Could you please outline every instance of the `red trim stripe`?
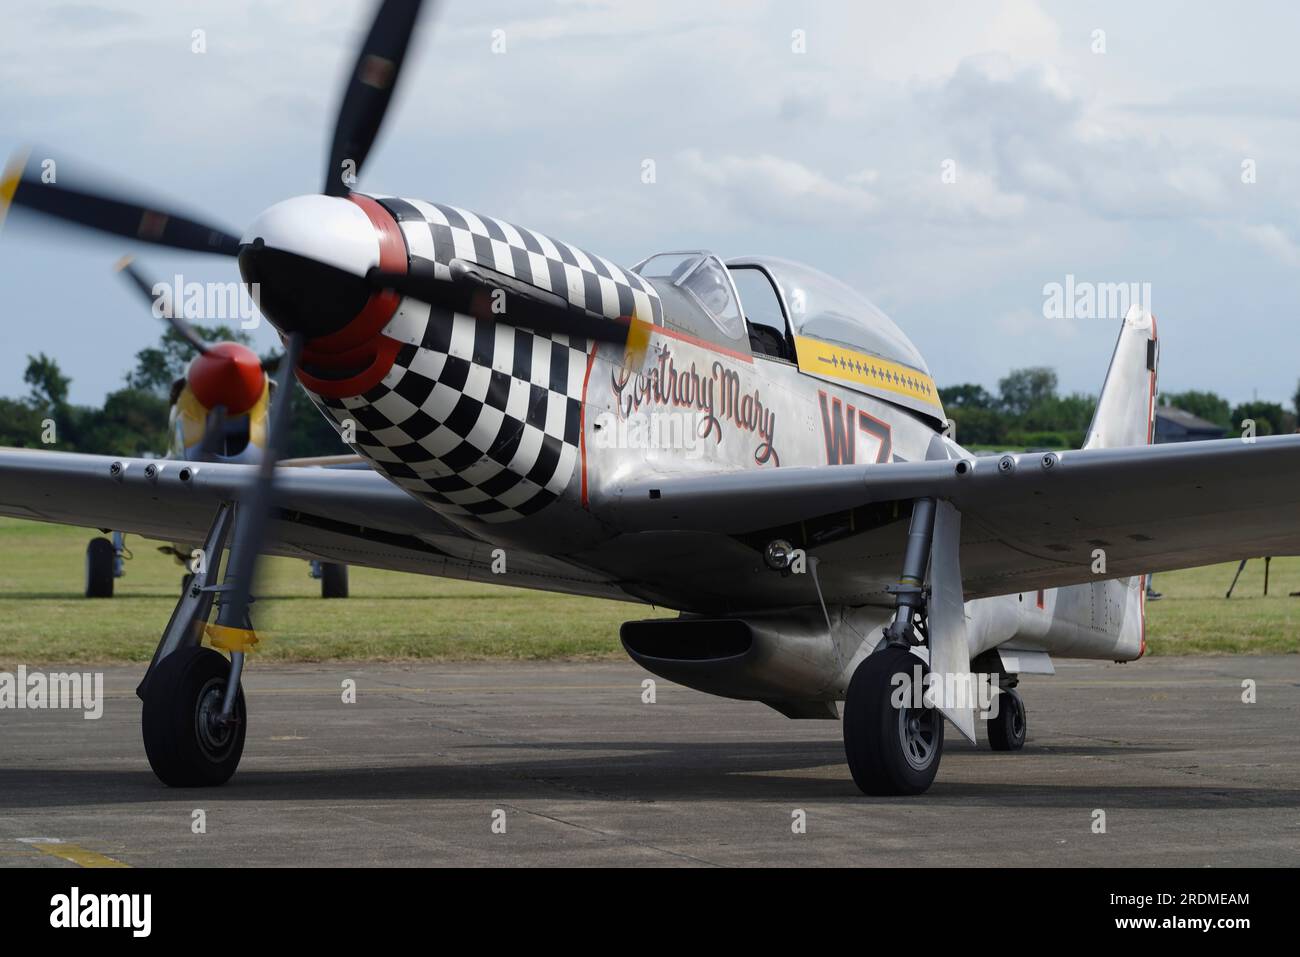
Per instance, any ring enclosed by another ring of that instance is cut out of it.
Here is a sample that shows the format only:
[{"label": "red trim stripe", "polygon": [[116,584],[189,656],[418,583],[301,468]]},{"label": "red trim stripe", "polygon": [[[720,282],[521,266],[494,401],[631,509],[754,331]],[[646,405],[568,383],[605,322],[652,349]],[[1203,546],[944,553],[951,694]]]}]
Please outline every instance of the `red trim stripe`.
[{"label": "red trim stripe", "polygon": [[370,363],[363,371],[345,379],[324,379],[315,377],[303,370],[301,364],[296,370],[297,379],[309,390],[324,397],[339,399],[363,394],[378,384],[392,367],[402,343],[382,335],[376,337],[364,348],[372,355]]},{"label": "red trim stripe", "polygon": [[1148,576],[1143,574],[1140,579],[1139,585],[1140,593],[1140,646],[1138,658],[1144,657],[1147,648],[1146,633],[1146,595]]},{"label": "red trim stripe", "polygon": [[[1154,400],[1156,392],[1157,376],[1157,369],[1151,369],[1150,374],[1149,408],[1148,417],[1148,444],[1154,444],[1154,428],[1155,424],[1154,413]],[[1155,315],[1151,314],[1152,329],[1150,341],[1156,342],[1158,347],[1158,339]]]},{"label": "red trim stripe", "polygon": [[587,472],[587,462],[585,438],[585,416],[587,404],[587,392],[598,344],[593,342],[588,357],[583,383],[580,404],[580,465],[581,503],[584,508],[589,508]]},{"label": "red trim stripe", "polygon": [[[392,291],[382,290],[372,294],[359,314],[341,330],[312,340],[305,344],[296,374],[300,382],[311,391],[329,398],[341,398],[360,394],[376,385],[390,371],[401,344],[381,335],[398,308],[402,297]],[[354,193],[347,198],[363,210],[376,230],[379,244],[379,267],[386,272],[406,273],[409,261],[406,243],[396,220],[379,202],[367,196]],[[319,368],[334,369],[364,366],[364,371],[345,379],[321,379],[302,370],[304,364]]]},{"label": "red trim stripe", "polygon": [[753,364],[753,359],[751,354],[740,352],[707,340],[702,339],[680,331],[663,326],[651,326],[650,331],[652,335],[659,334],[676,339]]}]

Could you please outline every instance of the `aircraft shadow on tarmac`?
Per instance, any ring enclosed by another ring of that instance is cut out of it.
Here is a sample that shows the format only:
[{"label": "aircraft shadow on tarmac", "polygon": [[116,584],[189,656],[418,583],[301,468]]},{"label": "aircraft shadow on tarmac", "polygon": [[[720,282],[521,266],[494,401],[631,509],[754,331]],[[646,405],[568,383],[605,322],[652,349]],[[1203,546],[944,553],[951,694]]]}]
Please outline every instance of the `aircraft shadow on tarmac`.
[{"label": "aircraft shadow on tarmac", "polygon": [[[1098,781],[1086,785],[1026,783],[1043,772],[1040,760],[1082,754],[1120,759],[1142,754],[1170,753],[1170,749],[1114,746],[1026,749],[1017,755],[980,754],[964,742],[952,750],[953,761],[925,797],[871,798],[860,795],[848,775],[840,743],[815,741],[690,743],[647,741],[562,742],[477,745],[447,751],[442,763],[379,767],[361,766],[303,770],[263,769],[256,753],[226,786],[209,791],[164,788],[142,763],[138,770],[0,768],[0,808],[58,807],[152,802],[193,804],[196,794],[211,802],[256,801],[307,803],[320,801],[576,799],[637,802],[715,800],[758,802],[784,800],[895,804],[915,802],[918,806],[1093,807],[1216,809],[1300,807],[1300,789],[1245,787],[1190,782],[1180,786],[1107,783],[1096,767],[1088,773]],[[494,760],[493,750],[546,752],[535,757]],[[995,763],[998,780],[987,780]]]}]

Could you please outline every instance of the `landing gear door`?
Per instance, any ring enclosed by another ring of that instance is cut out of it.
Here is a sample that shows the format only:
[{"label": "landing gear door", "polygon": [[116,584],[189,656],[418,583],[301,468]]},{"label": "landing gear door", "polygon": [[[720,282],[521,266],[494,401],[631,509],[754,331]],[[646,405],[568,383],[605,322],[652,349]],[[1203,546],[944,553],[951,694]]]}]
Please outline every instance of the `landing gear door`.
[{"label": "landing gear door", "polygon": [[974,718],[976,685],[971,667],[959,556],[961,515],[951,503],[943,500],[937,502],[931,551],[930,582],[931,592],[928,603],[928,640],[930,652],[930,672],[936,682],[934,691],[940,710],[967,739],[975,743]]}]

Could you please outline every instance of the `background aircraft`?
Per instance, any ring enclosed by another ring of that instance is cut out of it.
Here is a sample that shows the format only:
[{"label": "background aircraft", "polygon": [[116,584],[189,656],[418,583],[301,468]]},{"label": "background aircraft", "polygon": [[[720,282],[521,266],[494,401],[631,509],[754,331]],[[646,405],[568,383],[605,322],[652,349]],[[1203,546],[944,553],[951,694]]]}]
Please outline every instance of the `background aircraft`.
[{"label": "background aircraft", "polygon": [[[265,450],[268,414],[272,399],[272,382],[265,372],[278,366],[278,359],[263,362],[246,344],[230,341],[209,343],[168,305],[155,299],[153,287],[127,256],[117,266],[149,301],[152,311],[171,325],[196,353],[184,375],[173,381],[169,394],[168,443],[165,459],[198,462],[257,463]],[[115,579],[123,575],[129,554],[123,532],[113,531],[109,537],[93,537],[86,546],[84,595],[89,598],[113,597]],[[348,597],[347,565],[311,560],[310,575],[320,581],[322,598]],[[182,590],[189,588],[193,545],[171,543],[158,549],[173,556],[186,571],[182,579]],[[336,456],[314,459],[286,460],[283,465],[343,466],[355,463],[355,456]]]},{"label": "background aircraft", "polygon": [[[1013,689],[1020,673],[1051,671],[1051,655],[1129,661],[1143,654],[1142,574],[1256,554],[1294,554],[1300,546],[1300,437],[1149,447],[1158,353],[1155,319],[1136,307],[1126,317],[1083,450],[975,458],[945,434],[945,416],[925,360],[894,322],[850,289],[810,267],[769,257],[723,259],[700,249],[654,255],[629,269],[533,230],[443,204],[354,191],[399,73],[419,4],[389,0],[381,6],[346,87],[320,193],[283,200],[260,214],[242,235],[124,196],[47,183],[19,166],[0,183],[0,194],[16,205],[126,238],[233,258],[285,342],[281,389],[293,374],[371,470],[275,470],[286,402],[274,405],[261,464],[168,464],[21,450],[0,453],[0,513],[60,522],[106,524],[172,540],[200,540],[215,558],[178,604],[140,689],[145,750],[158,777],[175,786],[221,784],[237,768],[247,723],[239,677],[256,639],[248,609],[256,556],[263,551],[655,603],[681,611],[680,618],[625,623],[620,636],[630,655],[653,672],[711,693],[762,702],[793,718],[836,718],[842,701],[846,756],[855,781],[867,793],[921,793],[935,779],[947,720],[973,740],[978,712],[992,747],[1016,749],[1024,742],[1025,714]],[[1000,694],[989,703],[970,698],[986,675]],[[941,694],[920,694],[937,677]]]}]

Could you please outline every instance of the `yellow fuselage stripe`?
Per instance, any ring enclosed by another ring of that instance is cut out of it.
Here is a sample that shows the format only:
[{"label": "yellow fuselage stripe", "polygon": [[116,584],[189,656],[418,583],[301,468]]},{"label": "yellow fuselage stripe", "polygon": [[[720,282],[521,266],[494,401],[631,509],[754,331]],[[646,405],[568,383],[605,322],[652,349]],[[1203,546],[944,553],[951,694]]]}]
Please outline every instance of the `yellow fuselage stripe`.
[{"label": "yellow fuselage stripe", "polygon": [[899,363],[832,343],[800,336],[795,336],[799,368],[805,372],[908,397],[933,407],[937,413],[941,407],[935,382],[926,374]]}]

